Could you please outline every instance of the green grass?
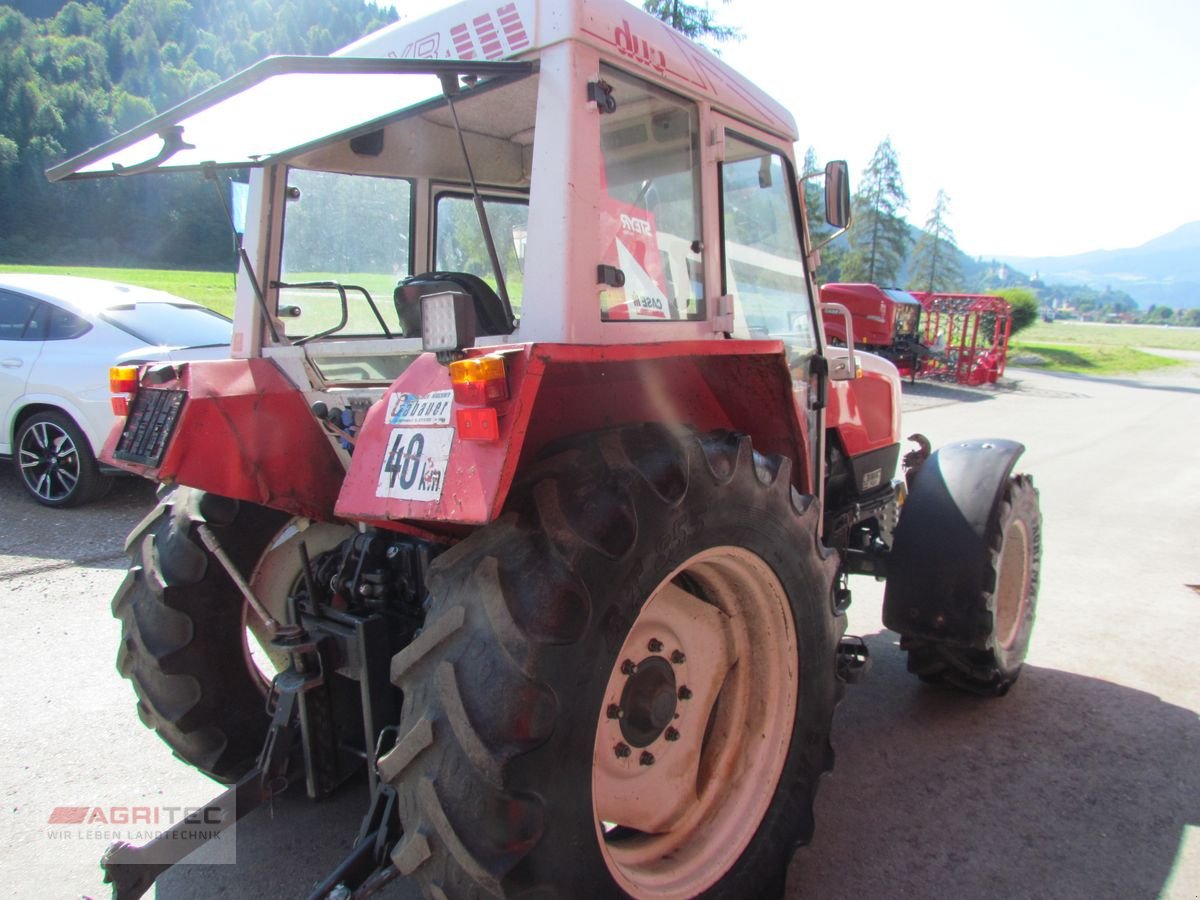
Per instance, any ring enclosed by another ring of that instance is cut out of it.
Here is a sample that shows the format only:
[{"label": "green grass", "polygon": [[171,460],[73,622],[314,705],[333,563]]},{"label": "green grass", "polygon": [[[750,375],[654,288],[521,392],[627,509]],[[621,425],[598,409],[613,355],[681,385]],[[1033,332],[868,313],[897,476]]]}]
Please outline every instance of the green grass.
[{"label": "green grass", "polygon": [[1184,361],[1144,352],[1149,349],[1200,351],[1200,328],[1171,327],[1147,325],[1092,324],[1072,322],[1039,322],[1022,331],[1011,340],[1009,358],[1022,355],[1035,355],[1044,360],[1044,370],[1103,376],[1139,373],[1181,365]]},{"label": "green grass", "polygon": [[1200,351],[1200,328],[1155,326],[1151,325],[1124,325],[1090,324],[1060,321],[1052,323],[1038,322],[1014,336],[1014,342],[1034,344],[1081,344],[1097,346],[1116,346]]},{"label": "green grass", "polygon": [[0,264],[0,272],[22,272],[80,276],[119,282],[161,290],[192,300],[227,316],[232,315],[235,294],[234,277],[232,273],[201,271],[87,267],[83,266],[41,266]]},{"label": "green grass", "polygon": [[1046,370],[1091,375],[1108,376],[1144,372],[1181,365],[1182,361],[1144,352],[1132,347],[1105,345],[1054,345],[1021,341],[1010,344],[1010,364],[1015,356],[1035,355],[1045,361],[1038,368]]}]

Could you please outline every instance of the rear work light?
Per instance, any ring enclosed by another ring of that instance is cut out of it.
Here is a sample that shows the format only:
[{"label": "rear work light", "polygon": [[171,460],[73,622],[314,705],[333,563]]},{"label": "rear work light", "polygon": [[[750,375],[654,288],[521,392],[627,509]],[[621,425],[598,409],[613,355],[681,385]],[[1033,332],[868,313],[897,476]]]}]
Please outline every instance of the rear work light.
[{"label": "rear work light", "polygon": [[137,390],[139,369],[135,366],[114,366],[109,368],[109,382],[111,397],[111,407],[114,414],[123,417],[128,415],[130,402]]}]

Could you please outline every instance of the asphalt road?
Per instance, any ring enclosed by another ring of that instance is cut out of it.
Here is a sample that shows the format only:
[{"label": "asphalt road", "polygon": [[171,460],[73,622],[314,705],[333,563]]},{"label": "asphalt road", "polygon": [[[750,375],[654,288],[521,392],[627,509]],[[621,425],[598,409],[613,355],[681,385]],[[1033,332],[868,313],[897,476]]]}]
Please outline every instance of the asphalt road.
[{"label": "asphalt road", "polygon": [[[1039,613],[1027,668],[1007,698],[985,700],[923,686],[907,674],[895,637],[879,623],[880,585],[856,578],[849,630],[866,636],[875,664],[867,682],[850,689],[835,718],[836,768],[818,793],[816,840],[794,855],[787,890],[791,898],[1200,898],[1200,669],[1193,663],[1200,618],[1200,559],[1195,509],[1200,486],[1200,365],[1163,375],[1105,381],[1016,370],[1005,388],[971,391],[921,384],[906,388],[905,431],[924,431],[936,445],[967,437],[1014,437],[1029,447],[1020,468],[1033,473],[1041,494],[1045,549]],[[19,897],[106,896],[95,861],[108,841],[104,823],[71,832],[47,824],[55,808],[200,805],[215,793],[215,785],[182,765],[136,718],[131,690],[113,669],[119,633],[107,605],[124,572],[123,538],[154,501],[151,484],[126,479],[106,500],[81,510],[52,512],[27,501],[8,470],[0,474],[0,616],[6,659],[0,670],[0,892]],[[366,802],[361,788],[323,805],[286,797],[237,826],[237,866],[183,866],[159,881],[161,898],[249,897],[261,900],[299,896],[348,849]]]}]

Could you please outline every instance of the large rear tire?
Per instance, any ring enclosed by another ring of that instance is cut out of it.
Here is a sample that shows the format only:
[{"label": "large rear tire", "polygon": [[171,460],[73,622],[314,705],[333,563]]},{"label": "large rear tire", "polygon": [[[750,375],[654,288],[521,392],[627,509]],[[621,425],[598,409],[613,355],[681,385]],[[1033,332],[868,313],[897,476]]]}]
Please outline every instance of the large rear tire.
[{"label": "large rear tire", "polygon": [[908,669],[927,683],[943,684],[981,695],[1003,696],[1018,678],[1027,654],[1036,612],[1041,550],[1041,519],[1037,491],[1028,475],[1011,476],[991,518],[987,533],[988,560],[982,587],[975,598],[980,620],[989,624],[980,646],[973,647],[901,635],[901,647],[908,653]]},{"label": "large rear tire", "polygon": [[392,677],[405,696],[399,741],[380,762],[380,774],[397,788],[405,834],[392,859],[431,896],[511,895],[683,897],[711,891],[714,896],[745,897],[780,891],[792,849],[812,836],[812,802],[819,775],[831,766],[830,721],[841,686],[835,679],[835,653],[843,622],[832,609],[835,560],[817,545],[817,505],[793,492],[788,460],[758,456],[745,436],[677,437],[650,425],[594,435],[539,465],[514,489],[506,515],[438,558],[429,577],[430,604],[425,631],[393,660]]},{"label": "large rear tire", "polygon": [[[269,724],[264,705],[273,661],[257,651],[254,636],[264,634],[237,586],[197,535],[198,522],[206,522],[237,569],[276,618],[284,621],[287,593],[300,572],[296,544],[301,534],[285,513],[180,486],[170,491],[129,536],[130,568],[112,603],[113,615],[121,621],[122,639],[116,667],[134,686],[139,717],[162,738],[181,759],[222,783],[233,783],[254,765]],[[343,537],[343,527],[317,524],[304,533],[313,556]]]}]

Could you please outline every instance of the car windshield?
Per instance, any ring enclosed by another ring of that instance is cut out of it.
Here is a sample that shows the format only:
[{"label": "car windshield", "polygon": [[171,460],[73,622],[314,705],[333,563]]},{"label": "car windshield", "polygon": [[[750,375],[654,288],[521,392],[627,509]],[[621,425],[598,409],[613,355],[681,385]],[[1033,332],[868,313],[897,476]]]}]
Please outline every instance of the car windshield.
[{"label": "car windshield", "polygon": [[161,346],[194,347],[229,345],[231,338],[231,322],[223,316],[199,306],[158,302],[140,302],[111,307],[100,313],[100,318],[149,345]]}]

